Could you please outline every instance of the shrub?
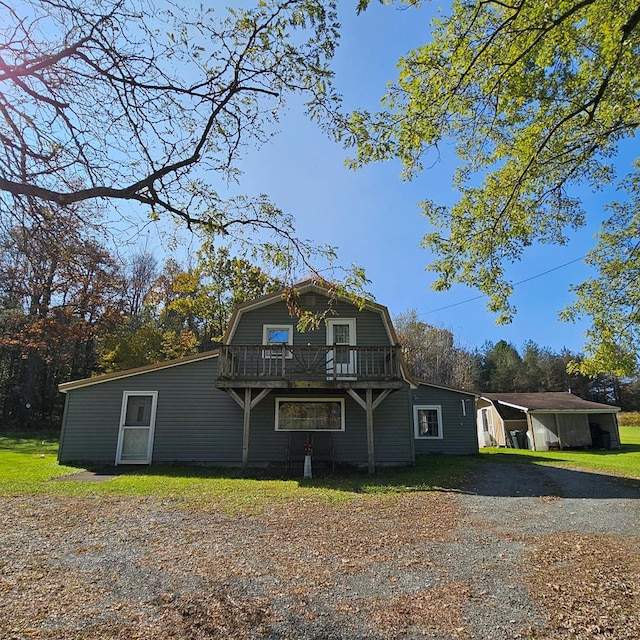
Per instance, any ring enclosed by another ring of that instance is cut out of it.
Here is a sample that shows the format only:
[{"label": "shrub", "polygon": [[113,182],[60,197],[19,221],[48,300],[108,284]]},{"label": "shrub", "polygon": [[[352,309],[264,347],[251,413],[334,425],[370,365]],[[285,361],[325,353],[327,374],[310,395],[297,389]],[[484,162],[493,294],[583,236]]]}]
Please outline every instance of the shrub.
[{"label": "shrub", "polygon": [[640,427],[640,412],[637,411],[633,412],[622,412],[618,414],[618,422],[620,426],[636,426]]}]

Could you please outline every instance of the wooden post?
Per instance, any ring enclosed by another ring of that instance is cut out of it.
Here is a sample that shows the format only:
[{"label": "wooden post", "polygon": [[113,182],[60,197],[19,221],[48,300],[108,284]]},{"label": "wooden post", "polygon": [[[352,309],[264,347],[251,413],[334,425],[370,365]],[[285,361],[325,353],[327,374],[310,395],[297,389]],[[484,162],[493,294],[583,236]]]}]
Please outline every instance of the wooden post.
[{"label": "wooden post", "polygon": [[370,388],[366,388],[365,402],[353,388],[347,388],[346,391],[357,403],[361,407],[365,410],[366,418],[367,447],[368,455],[368,470],[370,474],[375,473],[374,435],[373,426],[373,412],[394,389],[388,388],[383,390],[375,401],[373,401],[373,390]]},{"label": "wooden post", "polygon": [[533,451],[534,450],[538,450],[537,444],[536,442],[534,425],[533,420],[530,413],[526,412],[527,419],[528,431],[530,431],[532,436]]},{"label": "wooden post", "polygon": [[558,438],[559,448],[561,450],[563,450],[563,445],[561,436],[559,420],[558,415],[556,412],[554,415],[556,430],[556,434]]},{"label": "wooden post", "polygon": [[243,435],[242,463],[243,469],[247,467],[248,463],[249,447],[250,422],[251,406],[251,388],[245,388],[244,406]]},{"label": "wooden post", "polygon": [[366,423],[367,439],[368,461],[368,471],[371,475],[375,473],[374,437],[373,424],[373,393],[371,388],[366,388]]}]

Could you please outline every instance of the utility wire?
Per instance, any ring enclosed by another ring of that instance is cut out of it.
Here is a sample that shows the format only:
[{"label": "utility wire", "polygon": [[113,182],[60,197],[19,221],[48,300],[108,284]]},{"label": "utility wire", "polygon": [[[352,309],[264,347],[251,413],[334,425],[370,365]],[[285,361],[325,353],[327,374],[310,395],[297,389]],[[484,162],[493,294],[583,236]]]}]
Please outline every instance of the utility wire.
[{"label": "utility wire", "polygon": [[[545,271],[529,277],[517,282],[513,283],[512,287],[525,283],[563,268],[577,262],[584,260],[587,256],[585,255]],[[485,293],[456,303],[455,303],[418,314],[418,316],[421,316],[441,311],[452,308],[487,297]]]}]

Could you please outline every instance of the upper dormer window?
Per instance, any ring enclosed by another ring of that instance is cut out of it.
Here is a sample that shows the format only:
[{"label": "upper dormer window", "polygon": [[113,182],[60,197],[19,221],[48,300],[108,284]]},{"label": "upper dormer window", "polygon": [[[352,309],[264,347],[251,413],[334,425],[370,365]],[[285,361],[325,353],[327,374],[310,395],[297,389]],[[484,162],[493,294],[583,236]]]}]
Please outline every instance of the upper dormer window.
[{"label": "upper dormer window", "polygon": [[[265,350],[265,355],[272,356],[280,356],[283,352],[282,345],[293,345],[293,325],[263,325],[263,344],[273,346],[271,350]],[[291,352],[287,350],[285,353],[286,357],[291,357]]]}]

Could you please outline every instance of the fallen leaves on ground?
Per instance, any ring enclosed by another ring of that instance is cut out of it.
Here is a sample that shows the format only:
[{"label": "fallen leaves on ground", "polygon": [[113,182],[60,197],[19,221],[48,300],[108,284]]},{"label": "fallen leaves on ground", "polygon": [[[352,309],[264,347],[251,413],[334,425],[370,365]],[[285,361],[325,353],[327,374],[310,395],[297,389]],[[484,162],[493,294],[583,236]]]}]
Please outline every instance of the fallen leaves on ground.
[{"label": "fallen leaves on ground", "polygon": [[528,542],[536,548],[530,555],[530,566],[526,581],[531,596],[541,604],[550,619],[549,626],[542,637],[552,639],[590,639],[639,640],[640,632],[640,541],[631,531],[629,536],[600,536],[577,533],[562,533],[550,536],[539,536]]}]

